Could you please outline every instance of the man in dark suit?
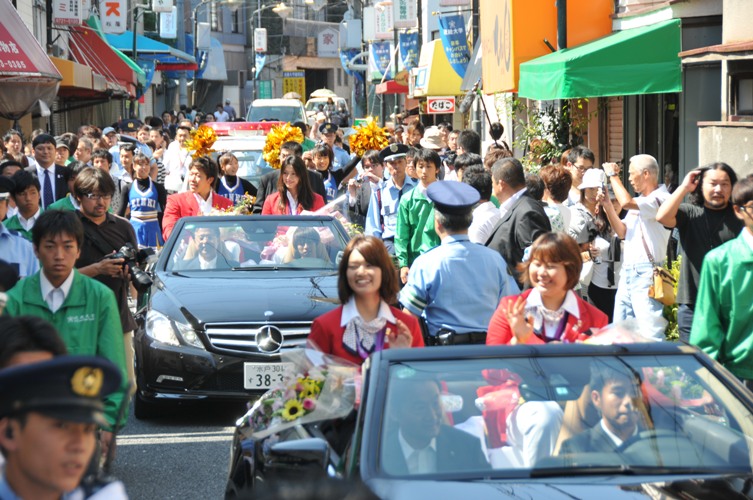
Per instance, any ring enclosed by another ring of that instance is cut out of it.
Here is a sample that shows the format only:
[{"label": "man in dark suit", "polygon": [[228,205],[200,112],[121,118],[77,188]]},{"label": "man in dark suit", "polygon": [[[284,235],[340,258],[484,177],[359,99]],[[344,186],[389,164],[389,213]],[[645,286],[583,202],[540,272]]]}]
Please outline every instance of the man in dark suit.
[{"label": "man in dark suit", "polygon": [[365,154],[361,160],[363,172],[360,177],[351,179],[348,184],[348,214],[351,221],[355,224],[365,228],[366,218],[371,200],[371,196],[372,192],[378,189],[379,184],[383,179],[384,168],[379,155],[379,151],[370,151]]},{"label": "man in dark suit", "polygon": [[68,192],[68,185],[69,169],[64,166],[55,164],[56,145],[56,141],[54,137],[48,134],[39,134],[32,142],[36,165],[27,167],[25,170],[29,172],[38,178],[41,187],[40,198],[40,206],[45,209],[54,202],[67,196]]},{"label": "man in dark suit", "polygon": [[175,268],[179,270],[202,270],[206,269],[217,270],[223,270],[231,269],[240,265],[237,261],[232,258],[226,250],[223,243],[220,238],[219,228],[216,226],[211,227],[200,227],[195,230],[193,236],[193,244],[195,247],[195,257],[176,263]]},{"label": "man in dark suit", "polygon": [[602,418],[595,426],[563,442],[559,455],[600,452],[613,452],[625,441],[637,433],[640,413],[638,402],[639,393],[637,384],[632,376],[621,369],[601,363],[593,363],[591,369],[591,400]]},{"label": "man in dark suit", "polygon": [[485,245],[499,252],[504,258],[508,266],[508,270],[522,288],[523,282],[516,269],[518,264],[522,262],[525,250],[530,247],[539,235],[551,231],[551,226],[542,203],[529,196],[526,192],[525,173],[521,162],[514,158],[504,158],[497,161],[492,168],[493,191],[500,203],[501,217],[492,231],[491,235]]},{"label": "man in dark suit", "polygon": [[[265,199],[277,190],[277,186],[280,174],[280,169],[276,169],[261,177],[253,209],[253,214],[261,214]],[[280,164],[289,156],[297,156],[302,157],[303,151],[301,144],[294,141],[288,141],[281,145],[279,154]],[[317,172],[311,170],[307,170],[311,187],[314,192],[320,195],[326,201],[326,189],[321,175]]]},{"label": "man in dark suit", "polygon": [[491,468],[483,452],[479,439],[475,436],[442,423],[443,411],[440,402],[440,389],[436,380],[424,379],[398,379],[390,400],[394,424],[387,426],[381,461],[384,469],[388,474],[397,475],[431,474],[436,473],[464,471],[484,471]]}]

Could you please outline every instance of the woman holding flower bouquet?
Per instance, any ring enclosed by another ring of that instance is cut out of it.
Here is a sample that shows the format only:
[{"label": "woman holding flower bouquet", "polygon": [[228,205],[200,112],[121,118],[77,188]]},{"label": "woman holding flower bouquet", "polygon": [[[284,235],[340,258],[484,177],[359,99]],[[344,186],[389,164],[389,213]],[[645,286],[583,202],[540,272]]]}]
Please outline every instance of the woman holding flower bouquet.
[{"label": "woman holding flower bouquet", "polygon": [[297,156],[289,156],[282,162],[281,170],[277,186],[277,192],[272,194],[265,199],[261,215],[299,215],[303,210],[314,211],[324,207],[324,198],[313,191],[310,185],[307,171],[304,160]]},{"label": "woman holding flower bouquet", "polygon": [[573,290],[579,279],[582,267],[582,261],[579,247],[573,238],[563,233],[550,233],[542,235],[531,245],[528,259],[519,265],[520,275],[531,288],[518,295],[505,297],[501,301],[490,322],[487,334],[487,344],[540,344],[554,341],[573,342],[587,338],[592,327],[598,329],[608,324],[608,317],[594,306],[581,299]]},{"label": "woman holding flower bouquet", "polygon": [[389,305],[395,302],[398,289],[397,274],[391,259],[380,239],[370,236],[358,235],[346,246],[339,268],[338,294],[342,306],[314,319],[309,339],[320,351],[360,364],[373,352],[388,348],[422,347],[424,343],[417,319]]}]

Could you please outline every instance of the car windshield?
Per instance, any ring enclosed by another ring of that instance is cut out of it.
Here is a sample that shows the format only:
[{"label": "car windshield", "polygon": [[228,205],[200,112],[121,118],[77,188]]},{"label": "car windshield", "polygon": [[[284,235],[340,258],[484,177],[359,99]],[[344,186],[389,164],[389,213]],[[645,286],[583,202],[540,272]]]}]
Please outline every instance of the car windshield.
[{"label": "car windshield", "polygon": [[633,474],[751,472],[753,425],[748,407],[691,354],[681,355],[572,356],[407,362],[391,364],[381,436],[379,467],[384,475],[453,474],[469,478],[494,477],[544,477],[601,474]]},{"label": "car windshield", "polygon": [[[306,111],[318,111],[321,104],[325,109],[328,102],[326,98],[321,98],[323,99],[310,100],[305,104]],[[347,108],[347,104],[344,98],[335,97],[333,99],[337,108],[339,109],[341,105]]]},{"label": "car windshield", "polygon": [[[237,158],[239,166],[237,175],[249,181],[257,187],[259,186],[261,177],[272,170],[263,158],[261,149],[257,150],[234,150],[231,146],[217,150],[224,152],[226,151],[231,153]],[[213,155],[216,161],[219,158],[220,154],[219,152]],[[263,147],[263,143],[258,146]]]},{"label": "car windshield", "polygon": [[300,216],[287,220],[271,219],[261,216],[249,220],[228,216],[218,216],[214,221],[189,222],[183,225],[166,263],[166,270],[176,272],[194,271],[198,272],[229,271],[239,272],[272,269],[277,270],[298,269],[321,270],[336,270],[346,241],[333,219],[322,220],[317,218]]},{"label": "car windshield", "polygon": [[291,123],[298,121],[304,121],[300,106],[252,106],[249,111],[247,121],[251,122],[272,121],[279,121]]}]

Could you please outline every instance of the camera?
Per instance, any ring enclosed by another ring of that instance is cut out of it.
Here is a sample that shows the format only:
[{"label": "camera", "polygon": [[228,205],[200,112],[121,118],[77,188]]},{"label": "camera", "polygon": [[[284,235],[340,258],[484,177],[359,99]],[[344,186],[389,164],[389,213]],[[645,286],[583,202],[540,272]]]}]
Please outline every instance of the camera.
[{"label": "camera", "polygon": [[154,258],[155,254],[155,250],[151,248],[135,249],[130,243],[126,243],[115,253],[105,256],[104,259],[124,259],[123,268],[128,265],[131,280],[138,293],[142,293],[149,289],[154,282],[151,278],[142,268],[151,262]]}]

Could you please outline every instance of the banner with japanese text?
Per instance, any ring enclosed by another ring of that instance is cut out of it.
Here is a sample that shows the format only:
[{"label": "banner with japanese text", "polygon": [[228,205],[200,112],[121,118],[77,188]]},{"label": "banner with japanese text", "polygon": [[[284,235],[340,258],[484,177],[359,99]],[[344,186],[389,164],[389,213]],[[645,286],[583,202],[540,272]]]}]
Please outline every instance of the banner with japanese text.
[{"label": "banner with japanese text", "polygon": [[407,70],[411,70],[418,65],[419,51],[419,37],[418,32],[414,32],[410,33],[400,33],[398,38],[399,42],[400,54],[403,67]]},{"label": "banner with japanese text", "polygon": [[467,65],[470,60],[470,52],[467,39],[464,19],[462,15],[448,15],[439,17],[440,33],[440,38],[446,54],[452,68],[461,78],[464,77]]},{"label": "banner with japanese text", "polygon": [[416,0],[392,0],[393,4],[392,3],[393,10],[392,15],[393,23],[393,27],[397,29],[408,29],[418,27],[417,4]]},{"label": "banner with japanese text", "polygon": [[126,31],[128,14],[127,4],[127,0],[100,0],[99,5],[99,11],[102,29],[104,33],[117,34],[121,34]]},{"label": "banner with japanese text", "polygon": [[254,79],[258,79],[261,73],[261,72],[265,65],[266,61],[266,53],[255,53],[255,72]]},{"label": "banner with japanese text", "polygon": [[389,73],[385,79],[390,81],[394,76],[394,69],[391,65],[392,47],[392,42],[372,42],[369,55],[369,75],[371,80],[382,80],[386,72],[390,69]]}]

